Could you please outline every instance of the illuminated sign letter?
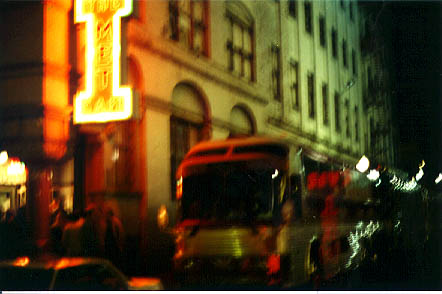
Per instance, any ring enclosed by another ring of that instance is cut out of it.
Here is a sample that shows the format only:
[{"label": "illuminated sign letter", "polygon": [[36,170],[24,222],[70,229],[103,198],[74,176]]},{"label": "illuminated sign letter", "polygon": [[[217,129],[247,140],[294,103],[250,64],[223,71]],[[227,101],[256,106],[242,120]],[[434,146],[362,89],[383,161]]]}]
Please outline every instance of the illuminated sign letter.
[{"label": "illuminated sign letter", "polygon": [[75,23],[86,22],[85,83],[85,90],[77,93],[74,100],[74,123],[104,122],[115,120],[122,120],[130,118],[132,114],[132,93],[130,87],[120,87],[120,21],[121,17],[129,15],[132,10],[132,0],[77,0],[75,6]]}]

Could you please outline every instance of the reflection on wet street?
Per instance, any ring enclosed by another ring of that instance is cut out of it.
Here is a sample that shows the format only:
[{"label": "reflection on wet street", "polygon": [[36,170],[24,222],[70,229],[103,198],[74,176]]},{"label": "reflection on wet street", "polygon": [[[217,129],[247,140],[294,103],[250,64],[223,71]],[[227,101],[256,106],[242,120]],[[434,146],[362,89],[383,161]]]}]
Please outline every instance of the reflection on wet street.
[{"label": "reflection on wet street", "polygon": [[[317,230],[318,242],[319,256],[311,258],[312,262],[318,262],[317,269],[311,269],[318,275],[303,283],[296,283],[296,275],[285,284],[266,284],[256,279],[250,278],[232,282],[231,275],[218,274],[216,279],[210,276],[210,272],[203,272],[193,284],[182,284],[170,280],[170,276],[165,280],[165,287],[171,289],[224,290],[376,290],[408,290],[425,291],[441,289],[440,237],[442,232],[439,224],[441,207],[441,200],[434,198],[428,213],[428,219],[423,221],[405,210],[400,213],[401,219],[391,219],[372,221],[360,221],[352,225],[341,223],[337,225],[331,221],[308,224],[295,223],[292,227],[295,241],[293,244],[299,244],[303,242],[303,233],[306,237],[310,232]],[[305,260],[301,258],[297,261],[295,256],[292,266],[297,267],[305,267]],[[345,238],[336,238],[330,236],[344,231],[348,232]],[[299,246],[294,245],[292,251],[300,251]],[[234,271],[236,269],[227,267],[224,272]],[[322,273],[333,273],[328,276]]]}]

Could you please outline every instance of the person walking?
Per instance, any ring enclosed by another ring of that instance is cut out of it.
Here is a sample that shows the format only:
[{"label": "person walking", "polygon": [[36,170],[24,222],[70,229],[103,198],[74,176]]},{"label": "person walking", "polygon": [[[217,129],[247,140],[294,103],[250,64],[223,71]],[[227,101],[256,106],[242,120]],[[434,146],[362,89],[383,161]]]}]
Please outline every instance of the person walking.
[{"label": "person walking", "polygon": [[110,207],[106,213],[106,222],[105,245],[105,255],[112,263],[118,267],[122,267],[122,258],[124,243],[124,232],[122,224],[120,220],[115,215],[112,209]]}]

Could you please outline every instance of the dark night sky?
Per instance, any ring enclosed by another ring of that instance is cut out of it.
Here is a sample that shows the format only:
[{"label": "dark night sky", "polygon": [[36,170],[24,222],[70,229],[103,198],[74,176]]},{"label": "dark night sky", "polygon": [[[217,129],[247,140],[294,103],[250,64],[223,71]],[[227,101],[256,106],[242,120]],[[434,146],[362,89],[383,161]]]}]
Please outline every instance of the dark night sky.
[{"label": "dark night sky", "polygon": [[[442,2],[436,1],[429,2],[423,1],[414,2],[404,1],[388,2],[387,8],[391,13],[393,62],[392,66],[394,71],[393,90],[396,94],[393,103],[393,113],[398,131],[398,145],[399,151],[398,166],[411,174],[417,172],[419,163],[423,158],[427,164],[424,170],[427,176],[427,180],[436,178],[436,173],[442,172],[441,161],[441,87],[441,29],[441,8]],[[384,13],[387,18],[389,13]]]}]

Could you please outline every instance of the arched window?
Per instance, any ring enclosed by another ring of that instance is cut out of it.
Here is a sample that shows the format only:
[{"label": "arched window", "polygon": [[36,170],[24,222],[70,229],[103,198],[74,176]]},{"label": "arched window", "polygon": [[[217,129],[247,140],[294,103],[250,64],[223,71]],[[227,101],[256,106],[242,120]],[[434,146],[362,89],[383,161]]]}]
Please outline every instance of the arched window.
[{"label": "arched window", "polygon": [[255,122],[253,117],[245,106],[241,105],[237,105],[232,108],[230,115],[230,123],[231,125],[230,136],[245,135],[252,135],[256,133],[256,129]]},{"label": "arched window", "polygon": [[229,35],[226,47],[228,51],[229,61],[228,59],[229,69],[232,73],[250,81],[255,81],[255,52],[254,45],[255,47],[254,30],[254,19],[246,7],[240,1],[226,1],[226,17],[228,18],[229,28]]},{"label": "arched window", "polygon": [[210,116],[208,112],[208,107],[203,96],[193,85],[186,83],[179,83],[174,89],[172,95],[172,114],[170,122],[170,139],[171,161],[171,169],[172,199],[175,199],[175,174],[179,165],[188,151],[192,147],[198,142],[209,139],[210,135]]}]

